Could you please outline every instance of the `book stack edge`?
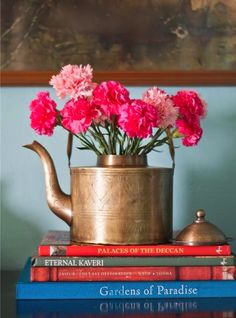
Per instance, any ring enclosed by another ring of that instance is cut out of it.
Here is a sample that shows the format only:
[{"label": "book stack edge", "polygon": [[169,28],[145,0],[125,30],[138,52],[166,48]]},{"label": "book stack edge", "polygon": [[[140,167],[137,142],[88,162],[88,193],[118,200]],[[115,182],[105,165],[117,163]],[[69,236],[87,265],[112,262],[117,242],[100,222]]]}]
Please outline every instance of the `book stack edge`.
[{"label": "book stack edge", "polygon": [[71,245],[68,231],[50,231],[43,237],[36,254],[29,258],[16,285],[16,299],[114,299],[171,298],[236,297],[236,276],[235,257],[231,252],[230,245],[194,246],[162,245],[146,245],[142,246],[126,245],[122,246],[106,245]]}]

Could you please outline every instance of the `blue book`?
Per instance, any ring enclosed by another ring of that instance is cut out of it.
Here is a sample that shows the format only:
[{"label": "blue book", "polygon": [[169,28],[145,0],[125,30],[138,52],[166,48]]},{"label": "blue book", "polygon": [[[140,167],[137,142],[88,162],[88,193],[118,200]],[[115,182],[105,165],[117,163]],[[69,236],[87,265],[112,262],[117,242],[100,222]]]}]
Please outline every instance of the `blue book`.
[{"label": "blue book", "polygon": [[121,299],[164,298],[200,298],[204,297],[208,298],[217,297],[236,297],[236,280],[228,281],[158,281],[139,282],[141,281],[128,282],[124,281],[118,282],[44,282],[30,282],[30,258],[26,264],[16,285],[16,299]]}]

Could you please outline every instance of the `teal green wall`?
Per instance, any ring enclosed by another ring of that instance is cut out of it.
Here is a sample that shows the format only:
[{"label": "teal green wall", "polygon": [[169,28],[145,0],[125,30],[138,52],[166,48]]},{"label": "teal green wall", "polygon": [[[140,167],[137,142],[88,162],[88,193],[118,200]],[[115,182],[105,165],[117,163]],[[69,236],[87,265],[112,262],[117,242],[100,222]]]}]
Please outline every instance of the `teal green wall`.
[{"label": "teal green wall", "polygon": [[[65,152],[66,144],[66,136],[63,130],[58,128],[53,137],[39,137],[29,126],[29,115],[28,104],[35,95],[37,91],[46,89],[39,87],[5,87],[0,90],[2,94],[1,117],[1,184],[2,189],[1,208],[2,267],[14,269],[22,267],[26,258],[34,252],[43,234],[50,229],[67,229],[66,225],[49,211],[44,196],[44,182],[41,164],[39,159],[33,152],[21,147],[35,139],[47,147],[55,161],[61,186],[65,192],[69,192],[69,177]],[[197,90],[208,103],[208,115],[203,123],[204,135],[198,147],[194,148],[188,148],[180,147],[176,152],[176,168],[174,180],[174,229],[178,230],[192,222],[196,208],[204,208],[207,212],[208,219],[217,225],[229,236],[236,237],[236,91],[235,87],[198,87]],[[74,149],[73,165],[95,165],[95,156],[88,152],[82,152]],[[170,166],[169,154],[165,151],[161,153],[152,153],[149,157],[149,165]],[[139,87],[130,87],[131,97],[140,97],[145,88]],[[165,88],[170,93],[175,93],[180,87]]]}]

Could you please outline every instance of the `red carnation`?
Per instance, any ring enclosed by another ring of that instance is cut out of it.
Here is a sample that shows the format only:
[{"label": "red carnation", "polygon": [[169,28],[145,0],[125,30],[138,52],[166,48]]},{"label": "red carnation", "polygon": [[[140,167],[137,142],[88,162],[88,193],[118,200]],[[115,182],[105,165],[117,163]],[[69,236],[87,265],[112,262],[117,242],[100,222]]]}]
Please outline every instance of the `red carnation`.
[{"label": "red carnation", "polygon": [[74,100],[72,99],[66,103],[64,107],[60,112],[60,113],[62,117],[61,122],[63,126],[64,127],[73,133],[76,134],[85,132],[89,127],[98,114],[98,113],[94,105],[89,101],[84,98],[79,98],[78,100]]},{"label": "red carnation", "polygon": [[199,96],[196,92],[192,91],[179,91],[176,95],[172,97],[172,99],[175,105],[179,110],[179,118],[176,123],[176,128],[177,126],[178,131],[183,137],[182,143],[186,146],[192,146],[197,145],[201,137],[203,132],[200,126],[200,120],[205,117],[207,110],[207,104]]},{"label": "red carnation", "polygon": [[118,82],[114,81],[110,81],[106,82],[103,82],[96,87],[93,92],[93,100],[94,104],[96,104],[99,110],[101,110],[102,115],[106,116],[108,119],[112,119],[113,114],[114,115],[118,115],[120,112],[120,106],[130,101],[129,97],[129,93],[127,89],[122,85]]},{"label": "red carnation", "polygon": [[132,101],[121,106],[120,112],[120,116],[118,120],[118,124],[129,137],[145,138],[152,135],[152,128],[157,126],[158,118],[158,113],[156,108],[152,105],[148,104],[141,100],[130,100]]},{"label": "red carnation", "polygon": [[200,119],[204,118],[206,114],[207,110],[207,105],[199,96],[196,92],[192,91],[186,91],[182,90],[184,91],[179,91],[176,95],[172,97],[172,99],[176,107],[178,107],[180,116],[187,119],[189,121],[193,122]]},{"label": "red carnation", "polygon": [[56,116],[57,118],[56,104],[50,97],[48,92],[40,92],[37,94],[37,98],[31,101],[30,105],[31,115],[30,113],[31,126],[38,134],[51,136],[53,133],[54,128],[56,125]]},{"label": "red carnation", "polygon": [[191,124],[188,122],[182,119],[178,119],[176,123],[177,129],[178,127],[178,131],[182,136],[183,134],[183,139],[182,141],[183,145],[188,146],[196,146],[201,138],[203,132],[199,122],[191,123]]}]

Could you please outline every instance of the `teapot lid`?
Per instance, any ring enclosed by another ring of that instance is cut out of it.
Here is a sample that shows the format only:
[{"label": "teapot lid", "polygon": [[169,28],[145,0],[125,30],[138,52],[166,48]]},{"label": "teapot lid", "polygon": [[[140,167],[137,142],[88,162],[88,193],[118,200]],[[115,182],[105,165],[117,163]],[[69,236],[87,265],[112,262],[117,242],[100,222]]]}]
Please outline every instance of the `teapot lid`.
[{"label": "teapot lid", "polygon": [[174,244],[185,245],[192,245],[190,246],[199,245],[220,245],[225,244],[231,239],[226,237],[224,233],[216,226],[205,219],[206,212],[202,209],[196,210],[196,220],[191,224],[184,228],[176,237],[173,241]]}]

